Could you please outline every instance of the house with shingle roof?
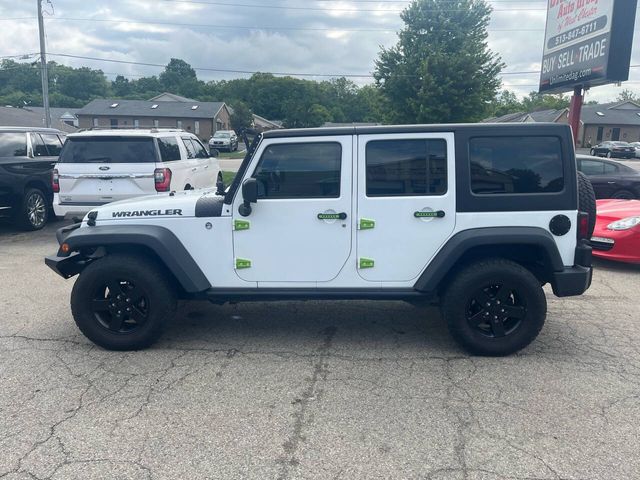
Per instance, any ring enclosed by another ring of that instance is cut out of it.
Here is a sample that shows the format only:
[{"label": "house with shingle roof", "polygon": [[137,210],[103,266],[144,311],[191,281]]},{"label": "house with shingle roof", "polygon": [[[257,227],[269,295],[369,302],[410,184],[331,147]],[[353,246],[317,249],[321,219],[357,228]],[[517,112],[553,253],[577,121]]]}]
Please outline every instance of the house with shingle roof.
[{"label": "house with shingle roof", "polygon": [[640,141],[640,105],[632,101],[624,101],[605,104],[583,105],[581,113],[581,131],[579,137],[579,144],[584,147],[598,144],[604,141],[618,141],[635,142]]},{"label": "house with shingle roof", "polygon": [[142,100],[96,99],[91,102],[76,112],[80,128],[172,128],[183,129],[195,134],[205,142],[217,131],[230,129],[230,114],[227,105],[223,102],[200,102],[180,97],[187,101],[173,99],[169,100],[167,94],[163,94],[150,101]]}]

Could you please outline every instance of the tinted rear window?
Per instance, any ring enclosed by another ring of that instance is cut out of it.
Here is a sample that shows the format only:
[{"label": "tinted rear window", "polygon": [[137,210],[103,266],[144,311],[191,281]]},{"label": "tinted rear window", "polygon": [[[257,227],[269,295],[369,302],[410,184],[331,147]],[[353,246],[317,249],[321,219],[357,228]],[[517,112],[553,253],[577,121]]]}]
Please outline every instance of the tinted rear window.
[{"label": "tinted rear window", "polygon": [[66,142],[59,159],[60,163],[151,163],[156,162],[156,150],[152,138],[120,137],[69,137]]},{"label": "tinted rear window", "polygon": [[158,145],[160,150],[161,156],[163,162],[176,161],[181,159],[180,149],[176,137],[163,137],[158,139]]},{"label": "tinted rear window", "polygon": [[473,193],[482,195],[497,194],[517,194],[561,192],[564,188],[563,165],[560,139],[556,137],[524,137],[490,137],[472,138],[469,143],[469,154],[471,174],[471,189]]},{"label": "tinted rear window", "polygon": [[26,134],[17,132],[0,132],[0,157],[10,157],[27,156],[27,149]]}]

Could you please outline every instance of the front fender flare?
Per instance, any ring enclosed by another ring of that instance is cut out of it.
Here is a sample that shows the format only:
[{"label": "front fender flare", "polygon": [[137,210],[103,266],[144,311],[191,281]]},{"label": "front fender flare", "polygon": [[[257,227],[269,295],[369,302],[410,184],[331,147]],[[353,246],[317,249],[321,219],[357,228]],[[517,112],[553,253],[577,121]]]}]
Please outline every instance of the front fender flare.
[{"label": "front fender flare", "polygon": [[[152,251],[175,277],[186,292],[193,293],[205,291],[212,286],[196,262],[178,238],[167,228],[151,225],[111,225],[80,228],[74,230],[64,238],[64,243],[69,244],[69,252],[76,252],[84,248],[119,246],[124,247],[131,246],[147,248]],[[52,268],[55,258],[61,262],[70,255],[59,251],[56,257],[49,257],[47,264]]]}]

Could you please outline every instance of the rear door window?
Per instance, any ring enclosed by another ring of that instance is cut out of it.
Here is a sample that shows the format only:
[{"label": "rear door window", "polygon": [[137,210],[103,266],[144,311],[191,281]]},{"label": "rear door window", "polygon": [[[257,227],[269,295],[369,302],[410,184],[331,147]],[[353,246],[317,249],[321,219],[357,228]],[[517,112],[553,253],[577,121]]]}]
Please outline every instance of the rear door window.
[{"label": "rear door window", "polygon": [[31,133],[31,140],[33,151],[35,157],[50,156],[44,142],[41,137],[39,133]]},{"label": "rear door window", "polygon": [[192,159],[196,158],[196,152],[190,138],[188,137],[182,137],[181,139],[187,151],[187,158]]},{"label": "rear door window", "polygon": [[152,137],[97,137],[68,137],[59,159],[59,163],[154,163],[157,159],[155,146]]},{"label": "rear door window", "polygon": [[163,137],[158,139],[158,144],[162,161],[165,162],[176,161],[181,160],[181,155],[178,143],[176,137]]},{"label": "rear door window", "polygon": [[59,156],[62,148],[62,144],[58,136],[54,134],[41,134],[42,138],[50,156]]},{"label": "rear door window", "polygon": [[602,175],[604,172],[604,166],[603,162],[591,160],[581,160],[581,171],[586,175]]},{"label": "rear door window", "polygon": [[394,140],[369,141],[366,146],[366,191],[368,197],[387,196],[415,196],[444,195],[447,190],[447,166],[446,141],[442,139],[404,139]]},{"label": "rear door window", "polygon": [[564,180],[561,144],[559,137],[543,136],[538,137],[524,136],[514,136],[512,137],[483,137],[471,138],[469,142],[469,155],[471,178],[471,191],[477,195],[550,193],[560,192],[564,190]]},{"label": "rear door window", "polygon": [[26,133],[16,132],[0,132],[0,157],[14,157],[27,156],[27,144]]}]

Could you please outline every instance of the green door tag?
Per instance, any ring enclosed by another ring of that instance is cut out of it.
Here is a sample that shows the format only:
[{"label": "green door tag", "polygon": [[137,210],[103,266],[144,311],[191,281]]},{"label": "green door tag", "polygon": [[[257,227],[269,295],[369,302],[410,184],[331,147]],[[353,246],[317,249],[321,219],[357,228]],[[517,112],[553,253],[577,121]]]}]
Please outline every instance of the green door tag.
[{"label": "green door tag", "polygon": [[236,258],[235,261],[235,268],[238,269],[244,269],[251,268],[251,260],[246,259]]},{"label": "green door tag", "polygon": [[373,268],[376,262],[372,259],[366,258],[360,258],[359,261],[359,268],[362,269]]},{"label": "green door tag", "polygon": [[242,230],[246,230],[250,229],[250,223],[249,221],[241,220],[236,220],[238,219],[234,220],[234,230],[238,231]]},{"label": "green door tag", "polygon": [[360,230],[371,229],[375,228],[375,220],[363,218],[361,218],[359,224],[359,228]]}]

